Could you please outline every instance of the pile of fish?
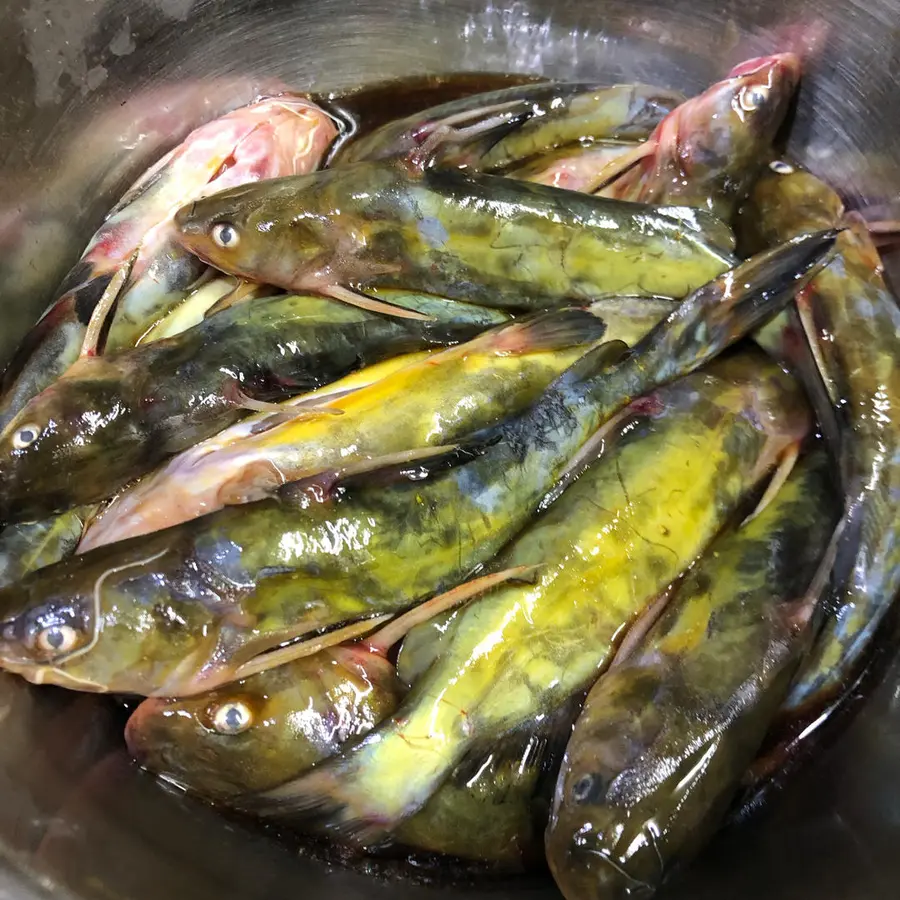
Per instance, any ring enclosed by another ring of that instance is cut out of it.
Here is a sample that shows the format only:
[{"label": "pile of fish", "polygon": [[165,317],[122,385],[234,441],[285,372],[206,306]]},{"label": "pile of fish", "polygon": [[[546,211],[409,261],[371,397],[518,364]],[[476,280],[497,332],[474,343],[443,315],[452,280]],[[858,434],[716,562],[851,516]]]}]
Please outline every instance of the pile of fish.
[{"label": "pile of fish", "polygon": [[6,372],[0,406],[0,666],[37,684],[139,697],[124,738],[139,764],[202,798],[379,854],[424,850],[512,871],[547,865],[568,900],[643,896],[699,850],[752,779],[753,763],[790,723],[828,708],[859,676],[899,586],[900,447],[893,409],[900,400],[900,315],[866,226],[824,182],[780,157],[777,143],[801,76],[798,58],[785,54],[744,62],[696,98],[649,86],[540,82],[471,95],[349,137],[327,104],[293,94],[267,98],[200,127],[145,174],[115,206]]}]

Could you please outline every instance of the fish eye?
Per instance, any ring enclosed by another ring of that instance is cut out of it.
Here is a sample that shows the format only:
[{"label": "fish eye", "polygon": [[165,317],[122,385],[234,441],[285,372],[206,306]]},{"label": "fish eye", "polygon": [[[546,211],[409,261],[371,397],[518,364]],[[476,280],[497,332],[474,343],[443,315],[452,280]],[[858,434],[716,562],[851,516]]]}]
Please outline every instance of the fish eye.
[{"label": "fish eye", "polygon": [[20,450],[25,449],[30,446],[40,437],[41,431],[40,427],[35,424],[26,424],[17,430],[14,434],[12,440],[14,448]]},{"label": "fish eye", "polygon": [[253,714],[247,705],[240,701],[231,701],[212,709],[210,717],[213,729],[218,733],[224,735],[237,735],[249,729],[253,723]]},{"label": "fish eye", "polygon": [[72,626],[63,624],[54,624],[37,633],[34,642],[36,648],[42,652],[56,656],[70,652],[76,647],[79,639],[78,632]]},{"label": "fish eye", "polygon": [[237,230],[230,222],[221,222],[214,225],[210,232],[212,239],[216,244],[224,249],[232,248],[238,245],[240,238]]},{"label": "fish eye", "polygon": [[774,160],[769,163],[770,169],[777,174],[782,175],[788,175],[794,173],[795,170],[793,166],[786,162],[781,160]]},{"label": "fish eye", "polygon": [[740,92],[739,101],[741,108],[747,111],[754,111],[763,105],[767,100],[771,89],[766,85],[756,85],[754,86],[745,88]]},{"label": "fish eye", "polygon": [[602,801],[606,794],[606,789],[604,779],[600,776],[596,774],[584,774],[572,785],[571,792],[572,801],[580,804],[585,803],[597,803]]}]

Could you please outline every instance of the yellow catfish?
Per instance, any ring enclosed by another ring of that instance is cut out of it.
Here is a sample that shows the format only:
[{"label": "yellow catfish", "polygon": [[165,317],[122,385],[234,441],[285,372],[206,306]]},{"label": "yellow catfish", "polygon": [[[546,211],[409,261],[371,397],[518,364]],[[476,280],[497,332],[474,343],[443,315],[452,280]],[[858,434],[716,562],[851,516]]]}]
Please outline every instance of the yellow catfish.
[{"label": "yellow catfish", "polygon": [[261,499],[283,484],[318,470],[421,447],[443,445],[527,408],[559,374],[584,353],[588,344],[601,338],[635,342],[669,309],[657,310],[652,299],[634,303],[622,298],[601,302],[594,313],[579,309],[562,310],[503,326],[457,347],[418,359],[359,390],[344,394],[324,404],[334,414],[311,419],[295,416],[288,407],[250,428],[243,423],[182,453],[117,498],[85,536],[80,551],[162,529],[231,505]]}]

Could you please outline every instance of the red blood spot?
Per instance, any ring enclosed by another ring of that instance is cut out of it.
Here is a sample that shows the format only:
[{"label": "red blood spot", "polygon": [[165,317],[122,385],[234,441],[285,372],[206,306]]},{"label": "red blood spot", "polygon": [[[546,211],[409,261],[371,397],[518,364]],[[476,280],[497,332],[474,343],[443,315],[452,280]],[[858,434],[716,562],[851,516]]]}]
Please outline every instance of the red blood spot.
[{"label": "red blood spot", "polygon": [[630,404],[630,408],[634,413],[642,415],[660,415],[665,409],[665,407],[656,394],[652,394],[638,398]]}]

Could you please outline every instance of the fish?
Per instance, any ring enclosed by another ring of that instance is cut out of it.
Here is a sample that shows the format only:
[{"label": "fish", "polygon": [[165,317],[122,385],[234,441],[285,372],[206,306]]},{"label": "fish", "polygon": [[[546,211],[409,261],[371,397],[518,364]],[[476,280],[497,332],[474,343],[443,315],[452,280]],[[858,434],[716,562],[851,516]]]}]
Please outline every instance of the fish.
[{"label": "fish", "polygon": [[317,291],[364,305],[365,299],[347,288],[402,287],[491,307],[532,311],[594,300],[606,295],[649,295],[680,299],[733,266],[734,235],[721,221],[702,211],[671,206],[663,208],[606,200],[556,188],[494,176],[442,170],[412,171],[398,162],[362,162],[305,176],[284,178],[222,192],[181,208],[175,219],[181,245],[223,272],[295,291]]},{"label": "fish", "polygon": [[179,335],[115,354],[84,359],[29,402],[0,435],[0,519],[8,522],[42,517],[75,505],[102,500],[155,465],[232,424],[256,404],[285,398],[320,387],[362,366],[395,355],[468,339],[498,320],[495,313],[472,306],[418,298],[418,308],[433,311],[433,317],[423,321],[380,316],[323,297],[289,295],[264,298],[225,309]]},{"label": "fish", "polygon": [[[394,622],[367,638],[329,648],[193,698],[144,700],[131,714],[124,732],[129,751],[141,766],[166,781],[220,805],[231,806],[239,797],[273,788],[337,752],[343,744],[365,734],[395,710],[408,690],[398,679],[386,651],[408,625]],[[404,826],[396,838],[399,845],[520,868],[543,857],[542,835],[549,810],[550,794],[576,708],[570,706],[538,723],[529,723],[510,738],[504,752],[471,759],[459,767],[427,806]],[[420,621],[431,613],[418,607],[410,621]]]},{"label": "fish", "polygon": [[831,231],[804,238],[754,258],[697,291],[623,356],[623,346],[610,342],[591,349],[548,388],[532,408],[452,447],[436,448],[337,472],[331,471],[286,486],[273,498],[226,509],[162,531],[105,546],[34,573],[12,588],[0,590],[0,666],[32,680],[81,690],[175,697],[200,693],[232,680],[249,660],[262,665],[275,647],[318,630],[403,610],[459,584],[483,566],[530,520],[578,450],[597,429],[636,398],[703,365],[776,312],[825,263],[836,236]]},{"label": "fish", "polygon": [[[135,535],[138,528],[145,534],[165,526],[158,517],[165,511],[161,505],[175,499],[167,494],[176,492],[176,487],[168,481],[180,472],[184,478],[189,470],[206,469],[208,457],[227,457],[239,446],[286,423],[295,422],[304,407],[323,407],[343,399],[351,393],[370,386],[406,367],[427,360],[436,350],[425,350],[389,358],[354,372],[323,387],[288,399],[241,420],[175,457],[170,462],[121,491],[102,507],[86,528],[78,549],[79,553]],[[178,484],[177,488],[184,496],[178,509],[182,511],[191,496],[186,485]],[[156,487],[164,474],[166,478],[165,496],[159,496]],[[202,509],[197,515],[206,514],[210,509]],[[144,508],[152,501],[154,506],[148,510]],[[189,478],[196,478],[192,470]]]},{"label": "fish", "polygon": [[766,508],[750,521],[729,527],[679,585],[657,621],[626,658],[609,669],[592,688],[570,738],[556,788],[546,839],[547,859],[558,887],[569,900],[606,899],[650,895],[674,868],[691,860],[718,826],[764,738],[802,658],[809,647],[814,607],[806,594],[826,550],[836,519],[837,505],[826,453],[821,448],[802,459]]},{"label": "fish", "polygon": [[569,308],[522,319],[397,370],[367,387],[327,403],[329,410],[340,417],[289,418],[283,424],[232,440],[224,432],[183,452],[151,475],[116,497],[82,542],[81,551],[164,528],[234,504],[263,499],[283,484],[328,468],[416,448],[446,445],[530,407],[552,380],[584,354],[588,344],[601,340],[621,340],[631,346],[656,323],[646,309],[626,299],[596,304],[590,311]]},{"label": "fish", "polygon": [[373,726],[395,710],[406,691],[389,660],[382,654],[372,652],[364,642],[333,647],[194,697],[175,699],[153,698],[140,703],[129,718],[124,734],[129,752],[140,765],[164,779],[213,802],[228,806],[235,797],[272,788],[338,751],[348,739],[368,733]]},{"label": "fish", "polygon": [[529,565],[539,567],[536,585],[503,585],[464,610],[447,647],[415,684],[398,711],[363,739],[309,773],[244,804],[244,810],[271,817],[310,811],[313,828],[365,844],[392,830],[421,807],[473,745],[496,743],[507,730],[555,708],[589,686],[609,663],[630,625],[690,566],[788,450],[803,438],[811,421],[794,381],[758,353],[715,361],[709,367],[642,398],[607,439],[602,455],[496,560],[500,569]]},{"label": "fish", "polygon": [[784,122],[800,80],[801,60],[791,52],[747,60],[734,67],[726,78],[682,104],[666,116],[648,140],[634,151],[635,165],[600,189],[600,195],[618,199],[654,203],[672,203],[705,209],[727,222],[733,218],[737,206],[744,198],[771,154],[773,141]]},{"label": "fish", "polygon": [[[265,178],[310,172],[317,167],[338,132],[330,116],[304,97],[286,94],[265,99],[233,111],[199,127],[142,175],[115,205],[79,260],[60,285],[58,296],[26,338],[4,375],[0,397],[0,431],[10,422],[26,402],[59,377],[83,355],[96,352],[102,324],[110,319],[104,344],[107,352],[132,347],[144,332],[176,305],[207,268],[173,241],[172,215],[186,202],[210,192]],[[115,311],[109,318],[102,307],[116,301]]]},{"label": "fish", "polygon": [[797,307],[840,427],[839,470],[847,501],[835,535],[831,582],[822,630],[786,701],[786,712],[813,714],[827,704],[860,673],[873,639],[900,589],[900,432],[895,411],[900,401],[900,379],[895,364],[900,352],[900,307],[885,281],[880,258],[864,223],[844,214],[842,204],[833,190],[808,172],[784,161],[776,161],[759,180],[748,201],[745,224],[757,223],[757,244],[814,230],[822,221],[846,225],[838,238],[834,262],[797,294]]},{"label": "fish", "polygon": [[455,100],[389,123],[356,140],[346,143],[333,158],[331,166],[391,159],[420,160],[423,164],[461,167],[475,171],[498,172],[552,150],[592,139],[644,140],[663,117],[684,99],[682,95],[667,89],[643,85],[616,85],[609,87],[589,83],[560,82],[519,85]]}]

